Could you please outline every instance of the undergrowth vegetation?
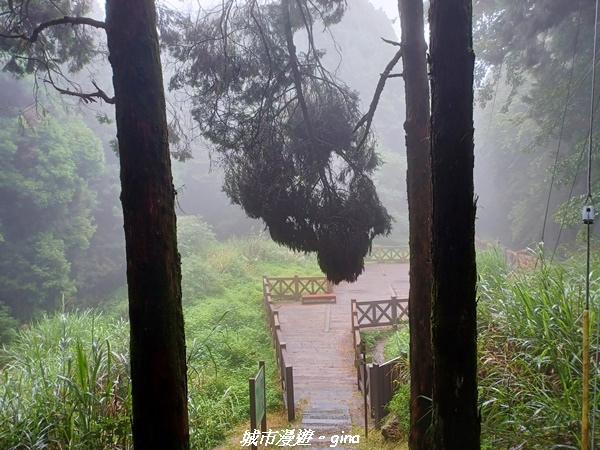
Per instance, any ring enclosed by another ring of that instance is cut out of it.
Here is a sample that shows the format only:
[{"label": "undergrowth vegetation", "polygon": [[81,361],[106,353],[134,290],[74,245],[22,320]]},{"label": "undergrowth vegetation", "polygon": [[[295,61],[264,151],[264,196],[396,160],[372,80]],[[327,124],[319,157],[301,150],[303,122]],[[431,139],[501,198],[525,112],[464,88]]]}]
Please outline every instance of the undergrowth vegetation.
[{"label": "undergrowth vegetation", "polygon": [[[580,449],[582,399],[582,315],[585,293],[585,262],[577,256],[549,264],[541,258],[536,267],[525,271],[516,271],[506,265],[504,256],[499,249],[478,252],[479,387],[482,421],[482,449]],[[600,403],[594,393],[594,373],[598,377],[598,367],[593,356],[599,344],[596,340],[597,309],[600,284],[598,261],[592,261],[591,289],[590,330],[592,357],[590,383],[590,430],[595,411],[596,417],[595,443],[600,443],[600,415],[597,411]],[[397,415],[403,428],[408,428],[408,380],[403,380],[389,406],[389,410]],[[399,329],[386,344],[386,357],[390,358],[406,352],[407,330]],[[408,361],[403,361],[404,366],[408,369]]]},{"label": "undergrowth vegetation", "polygon": [[[128,332],[126,290],[122,288],[106,302],[104,311],[64,312],[43,318],[21,329],[0,354],[0,449],[132,449],[131,437]],[[191,449],[209,449],[221,442],[235,425],[249,418],[248,378],[256,374],[259,360],[265,360],[267,372],[267,407],[272,410],[281,407],[273,348],[263,314],[261,276],[301,275],[314,275],[320,273],[313,258],[293,253],[274,244],[261,236],[217,242],[208,227],[197,219],[187,217],[179,220],[179,236],[182,258],[183,286],[188,358],[188,381]]]}]

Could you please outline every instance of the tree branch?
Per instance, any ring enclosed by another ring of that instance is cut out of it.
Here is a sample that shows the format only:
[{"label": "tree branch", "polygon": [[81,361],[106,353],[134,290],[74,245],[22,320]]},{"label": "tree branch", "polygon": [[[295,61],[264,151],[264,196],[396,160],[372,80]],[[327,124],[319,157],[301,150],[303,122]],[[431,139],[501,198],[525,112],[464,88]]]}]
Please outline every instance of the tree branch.
[{"label": "tree branch", "polygon": [[108,104],[115,104],[115,97],[109,97],[104,91],[99,88],[95,82],[92,82],[97,91],[90,93],[86,93],[74,91],[67,89],[61,88],[54,84],[55,83],[51,80],[46,79],[43,81],[49,84],[57,91],[62,94],[77,97],[83,100],[84,103],[92,103],[96,102],[98,98],[102,99]]},{"label": "tree branch", "polygon": [[387,79],[389,78],[398,76],[398,74],[389,75],[390,73],[402,56],[402,49],[399,49],[387,65],[384,71],[380,76],[375,92],[368,111],[359,121],[353,129],[353,133],[357,132],[361,126],[366,124],[366,128],[363,137],[360,142],[359,147],[362,146],[370,129],[375,112]]},{"label": "tree branch", "polygon": [[86,25],[98,28],[105,29],[105,23],[88,17],[80,17],[65,16],[57,18],[39,24],[32,32],[31,36],[27,36],[26,34],[11,35],[1,34],[0,32],[0,37],[14,39],[23,39],[31,43],[36,42],[40,34],[46,29],[54,26],[66,24],[77,25]]},{"label": "tree branch", "polygon": [[283,15],[287,47],[290,59],[290,65],[299,104],[302,111],[308,134],[309,137],[313,143],[316,141],[306,102],[304,96],[302,85],[302,78],[299,70],[295,44],[293,40],[293,33],[291,24],[289,0],[282,0]]},{"label": "tree branch", "polygon": [[383,41],[389,44],[396,46],[401,46],[401,43],[396,41],[388,40],[390,39],[381,38]]}]

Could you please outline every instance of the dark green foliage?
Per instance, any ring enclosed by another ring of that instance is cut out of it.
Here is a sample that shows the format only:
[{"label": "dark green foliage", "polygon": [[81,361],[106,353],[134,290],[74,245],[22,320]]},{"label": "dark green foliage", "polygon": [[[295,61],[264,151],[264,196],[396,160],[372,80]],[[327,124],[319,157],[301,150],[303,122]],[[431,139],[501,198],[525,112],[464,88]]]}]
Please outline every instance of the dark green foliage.
[{"label": "dark green foliage", "polygon": [[[40,450],[50,448],[108,450],[132,448],[131,429],[131,390],[129,374],[128,325],[126,321],[91,312],[73,312],[44,317],[14,334],[16,338],[0,354],[0,448]],[[261,275],[317,274],[315,260],[299,256],[259,236],[225,243],[215,243],[209,248],[193,239],[193,229],[204,229],[203,236],[211,237],[204,224],[189,217],[179,240],[186,243],[186,255],[183,259],[183,290],[190,293],[185,305],[189,391],[189,407],[191,449],[210,450],[231,433],[234,426],[248,421],[249,400],[247,379],[256,373],[259,360],[266,359],[267,379],[267,405],[270,411],[282,405],[277,378],[277,367],[262,304]],[[188,274],[200,258],[213,270],[215,285],[203,286]],[[126,295],[120,301],[120,310],[124,309],[127,302]],[[219,295],[211,295],[207,290],[219,289]],[[0,308],[0,327],[2,327],[2,313]]]},{"label": "dark green foliage", "polygon": [[[474,45],[477,58],[477,76],[479,100],[488,104],[488,112],[493,110],[493,116],[487,118],[485,128],[479,127],[481,133],[475,144],[481,147],[478,161],[485,161],[485,180],[494,180],[493,192],[494,200],[485,204],[485,195],[482,195],[483,216],[496,215],[490,222],[512,227],[512,246],[524,246],[542,238],[553,247],[560,227],[572,229],[562,235],[562,240],[573,240],[581,219],[580,214],[587,191],[585,157],[589,142],[590,102],[597,104],[598,89],[595,100],[591,100],[591,68],[593,56],[595,3],[590,0],[530,0],[519,2],[500,0],[480,0],[474,3]],[[596,174],[600,168],[595,156],[592,162],[592,193],[594,197],[600,188]],[[554,180],[546,229],[542,231],[551,180]],[[595,126],[593,136],[593,153],[597,154],[600,134]],[[497,230],[492,238],[500,236],[508,243],[511,237],[506,238]]]},{"label": "dark green foliage", "polygon": [[[54,82],[62,77],[62,72],[65,68],[72,73],[80,71],[97,53],[95,43],[97,36],[92,28],[79,26],[50,26],[37,35],[33,34],[35,27],[43,23],[66,16],[79,17],[89,15],[95,1],[88,0],[28,1],[24,0],[0,0],[0,33],[8,38],[0,38],[0,63],[4,70],[19,76],[38,72],[47,73],[46,80]],[[35,41],[36,45],[31,45]]]},{"label": "dark green foliage", "polygon": [[0,300],[0,345],[8,343],[14,337],[15,331],[19,323],[12,315],[11,309]]},{"label": "dark green foliage", "polygon": [[[477,253],[478,272],[479,382],[480,409],[482,418],[482,448],[488,450],[521,448],[526,449],[579,448],[582,404],[582,343],[581,314],[583,307],[584,281],[581,270],[585,263],[578,248],[572,248],[574,257],[551,265],[539,264],[537,268],[528,272],[514,272],[507,267],[501,247]],[[403,420],[408,420],[407,380],[402,379],[398,390],[388,408]],[[406,329],[399,329],[386,344],[386,358],[398,356],[405,352]],[[591,348],[597,348],[595,332],[598,318],[595,305],[590,311]],[[593,390],[598,367],[592,358],[590,386]],[[600,280],[592,274],[591,282],[592,292],[598,292]],[[590,411],[598,411],[598,403],[593,407],[594,395],[590,393]],[[592,258],[593,273],[597,273],[598,258]],[[596,443],[600,437],[596,427]]]},{"label": "dark green foliage", "polygon": [[[291,51],[285,36],[290,26],[295,29],[300,25],[312,34],[312,19],[317,13],[314,2],[298,2],[289,12],[291,25],[285,26],[286,9],[276,3],[260,7],[251,2],[244,7],[227,6],[228,20],[223,24],[219,12],[207,13],[194,27],[187,23],[185,36],[167,35],[164,40],[181,66],[170,82],[173,89],[189,84],[201,94],[194,96],[193,114],[204,136],[212,142],[225,171],[224,189],[234,203],[241,205],[250,217],[263,219],[275,241],[296,250],[316,253],[321,267],[331,281],[354,280],[362,271],[365,257],[375,236],[388,234],[392,220],[379,200],[370,176],[379,164],[367,123],[356,127],[360,119],[357,95],[333,77],[320,64],[322,52],[317,50],[311,37],[306,51]],[[343,2],[321,2],[333,11],[336,18]],[[224,26],[231,32],[223,33]]]},{"label": "dark green foliage", "polygon": [[100,144],[87,127],[77,118],[60,115],[55,119],[49,117],[39,118],[35,126],[23,128],[18,119],[0,118],[0,154],[4,167],[0,174],[0,233],[3,237],[0,247],[0,295],[16,316],[23,319],[29,317],[36,308],[49,309],[56,307],[61,299],[66,300],[75,292],[76,285],[70,263],[84,253],[95,230],[91,212],[97,198],[90,186],[103,170],[104,160]]}]

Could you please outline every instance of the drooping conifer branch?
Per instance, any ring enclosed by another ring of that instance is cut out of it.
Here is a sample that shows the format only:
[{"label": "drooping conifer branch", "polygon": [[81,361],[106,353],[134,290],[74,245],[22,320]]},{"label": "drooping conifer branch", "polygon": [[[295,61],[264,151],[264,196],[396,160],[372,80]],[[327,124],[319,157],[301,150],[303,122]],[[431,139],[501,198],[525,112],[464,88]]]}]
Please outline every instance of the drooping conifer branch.
[{"label": "drooping conifer branch", "polygon": [[[204,136],[212,143],[225,171],[224,190],[233,202],[240,205],[250,217],[262,219],[276,242],[298,251],[315,252],[320,266],[332,282],[354,281],[364,269],[364,260],[374,237],[390,232],[392,220],[380,201],[370,176],[379,164],[371,133],[358,148],[359,136],[351,130],[361,116],[357,94],[338,80],[321,65],[321,53],[311,38],[315,17],[334,23],[345,6],[343,0],[331,0],[312,3],[305,0],[279,0],[261,5],[254,1],[232,8],[227,16],[228,26],[222,23],[224,5],[206,15],[193,31],[187,32],[184,40],[173,39],[169,44],[172,54],[181,64],[171,82],[172,86],[194,85],[203,94],[194,96],[193,114]],[[293,35],[301,29],[309,39],[307,51],[297,51]],[[229,31],[225,37],[221,31],[226,27]]]}]

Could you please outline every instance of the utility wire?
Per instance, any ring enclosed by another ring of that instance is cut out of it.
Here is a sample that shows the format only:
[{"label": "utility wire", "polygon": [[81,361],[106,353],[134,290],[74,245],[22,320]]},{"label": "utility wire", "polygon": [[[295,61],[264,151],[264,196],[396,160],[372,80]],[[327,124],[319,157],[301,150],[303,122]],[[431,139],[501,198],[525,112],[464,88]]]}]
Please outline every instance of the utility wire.
[{"label": "utility wire", "polygon": [[575,38],[573,55],[572,58],[566,99],[562,116],[562,120],[559,138],[552,173],[551,181],[546,204],[546,208],[542,230],[541,237],[541,242],[545,242],[545,232],[550,205],[551,195],[553,188],[557,169],[557,165],[562,141],[565,123],[570,97],[571,90],[574,71],[575,61],[577,54],[578,43],[581,20],[583,0],[581,0],[580,3],[579,13]]}]

